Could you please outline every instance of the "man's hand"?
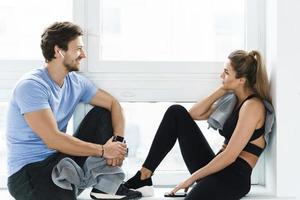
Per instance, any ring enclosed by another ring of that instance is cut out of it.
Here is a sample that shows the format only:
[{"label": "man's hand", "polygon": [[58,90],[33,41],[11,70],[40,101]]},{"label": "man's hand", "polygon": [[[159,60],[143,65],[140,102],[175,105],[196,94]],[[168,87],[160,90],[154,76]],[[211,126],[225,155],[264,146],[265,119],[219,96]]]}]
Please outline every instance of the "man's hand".
[{"label": "man's hand", "polygon": [[120,159],[116,158],[114,159],[106,159],[106,161],[107,165],[114,166],[122,166],[123,162],[123,159]]},{"label": "man's hand", "polygon": [[[119,163],[123,161],[127,152],[127,145],[125,143],[117,142],[113,142],[112,139],[111,137],[107,142],[103,145],[104,151],[103,157],[107,159],[117,159],[122,161],[112,161],[112,165],[114,163]],[[110,160],[109,162],[111,162]]]}]

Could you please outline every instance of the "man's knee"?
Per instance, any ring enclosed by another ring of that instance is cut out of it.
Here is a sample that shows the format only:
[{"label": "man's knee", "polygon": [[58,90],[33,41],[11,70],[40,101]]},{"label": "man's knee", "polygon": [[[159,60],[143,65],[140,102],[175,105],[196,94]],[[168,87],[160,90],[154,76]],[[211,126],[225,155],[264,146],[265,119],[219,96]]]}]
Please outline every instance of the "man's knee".
[{"label": "man's knee", "polygon": [[103,116],[105,118],[111,118],[111,112],[107,109],[102,107],[96,106],[93,107],[91,111],[98,114],[99,115]]},{"label": "man's knee", "polygon": [[111,124],[111,112],[107,109],[102,107],[96,106],[89,111],[85,118],[90,120],[95,121],[98,123],[105,124]]}]

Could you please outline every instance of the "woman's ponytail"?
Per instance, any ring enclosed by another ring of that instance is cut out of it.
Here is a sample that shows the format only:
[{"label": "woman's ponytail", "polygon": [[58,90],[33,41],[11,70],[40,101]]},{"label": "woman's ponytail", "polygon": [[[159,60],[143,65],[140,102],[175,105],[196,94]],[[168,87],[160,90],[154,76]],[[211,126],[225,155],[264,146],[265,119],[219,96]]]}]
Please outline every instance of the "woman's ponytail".
[{"label": "woman's ponytail", "polygon": [[265,65],[261,55],[258,51],[257,51],[254,50],[249,52],[249,56],[252,56],[256,61],[256,82],[254,86],[254,88],[259,96],[263,99],[265,99],[269,101],[271,101],[269,91],[269,83]]}]

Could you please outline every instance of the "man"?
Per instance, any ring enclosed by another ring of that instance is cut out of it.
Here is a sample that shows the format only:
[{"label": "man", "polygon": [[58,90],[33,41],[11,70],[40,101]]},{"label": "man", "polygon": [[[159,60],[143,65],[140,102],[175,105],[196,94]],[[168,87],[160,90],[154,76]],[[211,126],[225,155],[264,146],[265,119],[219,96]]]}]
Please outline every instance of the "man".
[{"label": "man", "polygon": [[[16,85],[12,93],[8,111],[7,128],[8,160],[8,187],[11,194],[16,200],[23,199],[37,200],[49,199],[53,200],[60,199],[65,200],[77,198],[74,190],[64,190],[53,183],[51,176],[53,168],[64,158],[69,157],[82,168],[88,156],[93,156],[106,159],[106,164],[112,168],[116,166],[121,166],[127,150],[126,144],[121,142],[124,136],[124,120],[121,107],[117,100],[105,91],[98,89],[87,79],[75,72],[79,70],[81,60],[86,57],[82,38],[83,32],[79,26],[69,22],[57,22],[46,29],[41,38],[41,48],[47,66],[32,71],[21,78]],[[92,190],[91,197],[95,199],[110,199],[109,195],[115,199],[128,199],[140,197],[141,193],[129,190],[120,182],[123,180],[117,180],[117,184],[103,184]],[[67,124],[79,102],[88,103],[95,106],[85,117],[74,136],[65,134]],[[111,137],[113,134],[118,141],[114,142]],[[115,194],[107,194],[107,191],[115,191]],[[115,181],[105,178],[111,183]]]}]

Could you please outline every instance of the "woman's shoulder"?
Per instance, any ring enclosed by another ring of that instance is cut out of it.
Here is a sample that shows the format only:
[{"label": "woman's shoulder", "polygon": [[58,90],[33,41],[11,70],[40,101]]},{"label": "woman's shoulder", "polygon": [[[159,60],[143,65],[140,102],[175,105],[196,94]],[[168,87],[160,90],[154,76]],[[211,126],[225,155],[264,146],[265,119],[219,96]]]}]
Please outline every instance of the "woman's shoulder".
[{"label": "woman's shoulder", "polygon": [[253,97],[244,102],[244,103],[241,108],[240,112],[245,112],[249,114],[251,114],[251,113],[255,115],[265,114],[265,107],[262,99],[258,97]]}]

